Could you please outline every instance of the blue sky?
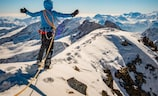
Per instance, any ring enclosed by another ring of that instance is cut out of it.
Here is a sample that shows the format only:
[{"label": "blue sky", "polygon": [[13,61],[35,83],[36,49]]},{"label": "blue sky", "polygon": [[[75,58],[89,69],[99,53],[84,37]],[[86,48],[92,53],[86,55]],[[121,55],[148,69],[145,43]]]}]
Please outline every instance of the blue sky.
[{"label": "blue sky", "polygon": [[[157,8],[158,2],[158,0],[53,0],[54,4],[54,10],[58,11],[59,12],[68,13],[72,12],[76,9],[79,9],[80,11],[80,16],[93,16],[96,14],[109,14],[116,15],[124,13],[135,12],[149,13],[153,11],[158,11],[158,6]],[[1,0],[0,5],[0,16],[17,16],[26,17],[26,15],[24,14],[19,13],[19,9],[25,7],[32,12],[40,11],[40,10],[44,9],[43,4],[43,0]]]}]

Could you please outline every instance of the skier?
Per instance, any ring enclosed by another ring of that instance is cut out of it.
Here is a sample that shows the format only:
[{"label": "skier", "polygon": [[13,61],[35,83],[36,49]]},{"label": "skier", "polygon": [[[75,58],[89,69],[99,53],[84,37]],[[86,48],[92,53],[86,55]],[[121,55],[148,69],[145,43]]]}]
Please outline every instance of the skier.
[{"label": "skier", "polygon": [[76,16],[79,12],[80,11],[76,10],[72,13],[70,14],[66,14],[54,11],[53,9],[52,11],[53,7],[53,2],[50,0],[44,0],[44,3],[43,3],[45,10],[42,10],[38,12],[33,13],[29,11],[25,8],[21,8],[20,11],[22,13],[24,13],[28,15],[33,17],[40,16],[41,18],[41,27],[39,31],[39,32],[41,35],[41,39],[42,43],[38,54],[37,61],[37,63],[40,67],[39,63],[43,61],[42,60],[44,52],[47,52],[48,49],[52,39],[53,39],[53,43],[48,54],[44,63],[44,68],[47,69],[48,69],[50,64],[51,64],[51,59],[53,52],[53,50],[54,38],[52,38],[52,35],[56,34],[55,33],[55,29],[54,22],[57,18],[58,17],[72,17]]}]

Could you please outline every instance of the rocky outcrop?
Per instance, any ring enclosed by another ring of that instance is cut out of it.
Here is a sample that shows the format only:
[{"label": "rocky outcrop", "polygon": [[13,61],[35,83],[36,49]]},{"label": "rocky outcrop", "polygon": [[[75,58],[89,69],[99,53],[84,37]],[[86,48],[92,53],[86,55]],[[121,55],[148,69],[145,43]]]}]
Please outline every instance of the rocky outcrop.
[{"label": "rocky outcrop", "polygon": [[158,51],[158,47],[156,43],[158,42],[155,42],[155,43],[146,36],[141,39],[143,40],[141,40],[144,45],[148,46],[151,50],[156,51]]},{"label": "rocky outcrop", "polygon": [[100,28],[104,27],[103,26],[97,23],[88,21],[89,20],[85,20],[82,25],[78,27],[79,30],[88,34],[90,32],[96,29]]},{"label": "rocky outcrop", "polygon": [[106,20],[104,26],[106,27],[115,28],[121,30],[122,30],[119,26],[112,22],[107,20],[107,22]]},{"label": "rocky outcrop", "polygon": [[[116,78],[117,78],[122,81],[119,81],[120,85],[126,90],[129,95],[130,96],[149,96],[149,93],[144,91],[141,87],[143,83],[146,83],[146,80],[144,78],[146,77],[142,74],[144,73],[137,72],[136,67],[136,65],[138,65],[142,64],[142,60],[139,56],[138,54],[137,57],[133,60],[127,64],[127,67],[125,67],[119,70],[115,73]],[[129,74],[131,73],[129,72],[133,72],[135,75],[135,80],[133,80]]]},{"label": "rocky outcrop", "polygon": [[[109,69],[105,69],[107,70],[104,70],[104,74],[105,72],[107,77],[106,79],[103,79],[104,83],[110,88],[112,89],[113,93],[113,94],[117,94],[117,96],[123,96],[121,92],[117,89],[116,90],[113,86],[113,77],[110,70]],[[102,91],[102,96],[107,96],[109,95],[105,92],[107,91]]]},{"label": "rocky outcrop", "polygon": [[85,20],[78,28],[78,31],[76,35],[71,36],[71,41],[74,42],[79,39],[86,35],[92,31],[99,28],[103,28],[105,27],[99,24],[94,22],[90,22],[89,20]]},{"label": "rocky outcrop", "polygon": [[73,78],[68,79],[67,82],[70,87],[83,94],[86,95],[87,85],[86,85],[83,83],[77,80],[73,77]]},{"label": "rocky outcrop", "polygon": [[105,90],[102,90],[102,96],[109,96]]},{"label": "rocky outcrop", "polygon": [[[149,40],[150,40],[150,43],[152,40],[153,45],[154,43],[157,48],[158,46],[158,22],[153,22],[152,26],[149,27],[151,28],[146,29],[142,34],[142,36]],[[148,44],[148,41],[147,42]]]}]

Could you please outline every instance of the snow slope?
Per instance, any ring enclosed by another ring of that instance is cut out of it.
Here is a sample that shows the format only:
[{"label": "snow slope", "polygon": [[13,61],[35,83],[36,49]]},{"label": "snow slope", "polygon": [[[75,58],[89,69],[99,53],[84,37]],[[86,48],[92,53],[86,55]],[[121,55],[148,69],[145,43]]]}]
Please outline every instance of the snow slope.
[{"label": "snow slope", "polygon": [[[57,54],[52,58],[52,62],[51,69],[46,71],[41,72],[37,81],[36,86],[32,85],[20,96],[53,96],[85,96],[81,93],[77,91],[70,87],[67,81],[73,77],[77,80],[87,85],[86,96],[123,96],[130,96],[132,89],[132,94],[136,96],[144,95],[141,96],[147,96],[158,95],[158,88],[157,90],[158,82],[158,63],[155,58],[158,54],[152,51],[140,42],[137,41],[140,35],[139,33],[132,33],[111,28],[101,28],[91,32],[85,36],[81,38],[71,45],[65,47],[61,46],[59,47],[63,47],[63,51],[62,51]],[[0,64],[0,74],[4,77],[0,77],[0,96],[12,96],[23,88],[24,88],[30,78],[35,74],[36,68],[35,61],[30,61],[28,62],[22,62],[8,63]],[[68,36],[59,40],[55,42],[63,42],[69,44],[70,40]],[[27,49],[32,51],[33,45],[27,43],[32,41],[28,41],[23,47],[24,49],[28,45]],[[13,55],[17,49],[11,50]],[[126,41],[127,43],[123,43]]]}]

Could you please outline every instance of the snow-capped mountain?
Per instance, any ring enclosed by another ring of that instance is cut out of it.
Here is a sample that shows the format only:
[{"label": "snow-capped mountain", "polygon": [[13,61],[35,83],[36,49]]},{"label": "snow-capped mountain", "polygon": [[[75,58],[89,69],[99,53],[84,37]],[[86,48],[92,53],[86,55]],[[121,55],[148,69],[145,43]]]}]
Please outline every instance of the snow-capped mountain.
[{"label": "snow-capped mountain", "polygon": [[[135,12],[125,13],[121,15],[116,16],[110,15],[104,15],[98,14],[91,18],[89,17],[84,18],[82,17],[77,18],[73,19],[68,20],[70,21],[65,21],[65,24],[61,26],[65,26],[65,30],[64,28],[65,33],[71,32],[70,28],[74,23],[74,25],[72,26],[77,27],[85,20],[88,20],[93,21],[102,25],[104,25],[105,21],[110,21],[116,24],[123,30],[134,32],[143,32],[151,26],[152,22],[157,21],[158,19],[158,11],[155,11],[147,14],[143,14],[139,12]],[[36,22],[40,21],[40,18],[33,17],[33,18],[20,19],[9,17],[0,17],[0,29],[2,29],[2,27],[6,27],[8,26],[13,27],[19,25],[29,25]],[[60,23],[64,20],[62,18],[61,22],[59,19]],[[74,27],[73,29],[75,29]],[[68,32],[66,32],[67,30]]]},{"label": "snow-capped mountain", "polygon": [[10,17],[0,17],[0,27],[14,27],[19,25],[23,25],[21,24],[23,23],[21,19],[14,18]]},{"label": "snow-capped mountain", "polygon": [[122,15],[116,16],[109,15],[105,15],[97,14],[98,15],[94,16],[93,20],[94,18],[98,23],[103,25],[106,20],[111,21],[117,24],[121,27],[121,29],[133,32],[143,32],[150,27],[152,22],[155,21],[157,21],[158,19],[158,12],[156,11],[154,11],[154,12],[146,14],[143,14],[138,12],[134,12],[126,13]]},{"label": "snow-capped mountain", "polygon": [[13,28],[19,26],[24,26],[25,24],[25,22],[21,19],[16,18],[12,17],[0,17],[0,29],[3,29],[4,26],[5,30],[7,28]]},{"label": "snow-capped mountain", "polygon": [[[125,14],[118,16],[113,16],[109,15],[107,16],[99,15],[94,18],[86,17],[88,18],[81,18],[83,17],[68,19],[62,22],[62,24],[58,26],[56,35],[57,35],[54,46],[54,53],[52,59],[51,69],[41,72],[36,82],[32,82],[34,83],[19,96],[63,96],[158,96],[158,90],[157,88],[158,84],[158,56],[157,51],[153,51],[139,40],[142,36],[149,36],[153,37],[157,40],[157,31],[153,31],[153,28],[157,28],[157,20],[155,16],[157,16],[156,11],[151,14],[146,15],[142,15],[139,13],[133,13]],[[40,36],[37,31],[41,27],[37,19],[29,19],[35,21],[31,23],[24,22],[26,26],[21,26],[17,24],[18,26],[8,29],[4,28],[0,32],[4,33],[0,35],[0,53],[2,54],[0,57],[0,96],[13,96],[27,85],[31,79],[35,74],[37,70],[36,59],[40,46]],[[143,34],[139,33],[125,31],[120,25],[124,26],[123,25],[128,22],[134,25],[134,24],[143,21],[150,25],[149,27],[152,32],[146,30]],[[117,27],[106,25],[107,18],[111,20]],[[149,16],[148,19],[144,16]]]},{"label": "snow-capped mountain", "polygon": [[[99,24],[94,22],[90,22],[89,20],[85,20],[77,29],[76,28],[74,32],[76,33],[72,34],[71,35],[71,41],[72,43],[76,41],[84,36],[94,30],[100,28],[101,28],[105,27]],[[76,30],[77,30],[77,31],[76,32]]]},{"label": "snow-capped mountain", "polygon": [[77,30],[76,30],[83,22],[83,21],[88,19],[89,21],[89,18],[85,18],[79,17],[80,18],[67,19],[62,22],[57,28],[57,30],[56,35],[57,35],[55,39],[58,39],[65,36],[69,35],[73,33],[76,33]]},{"label": "snow-capped mountain", "polygon": [[153,42],[158,48],[158,22],[156,21],[152,22],[152,23],[150,27],[151,28],[149,28],[142,33],[142,36],[149,38],[149,40],[153,41]]},{"label": "snow-capped mountain", "polygon": [[20,26],[26,26],[36,22],[39,22],[41,20],[38,18],[34,17],[30,18],[22,19],[11,17],[0,17],[0,30],[3,29],[7,29],[14,28]]},{"label": "snow-capped mountain", "polygon": [[154,41],[158,41],[158,37],[157,39],[158,35],[158,28],[150,28],[148,29],[144,32],[142,34],[143,36],[147,36],[150,40]]},{"label": "snow-capped mountain", "polygon": [[118,25],[112,22],[107,20],[104,25],[104,27],[108,27],[117,29],[122,30]]}]

